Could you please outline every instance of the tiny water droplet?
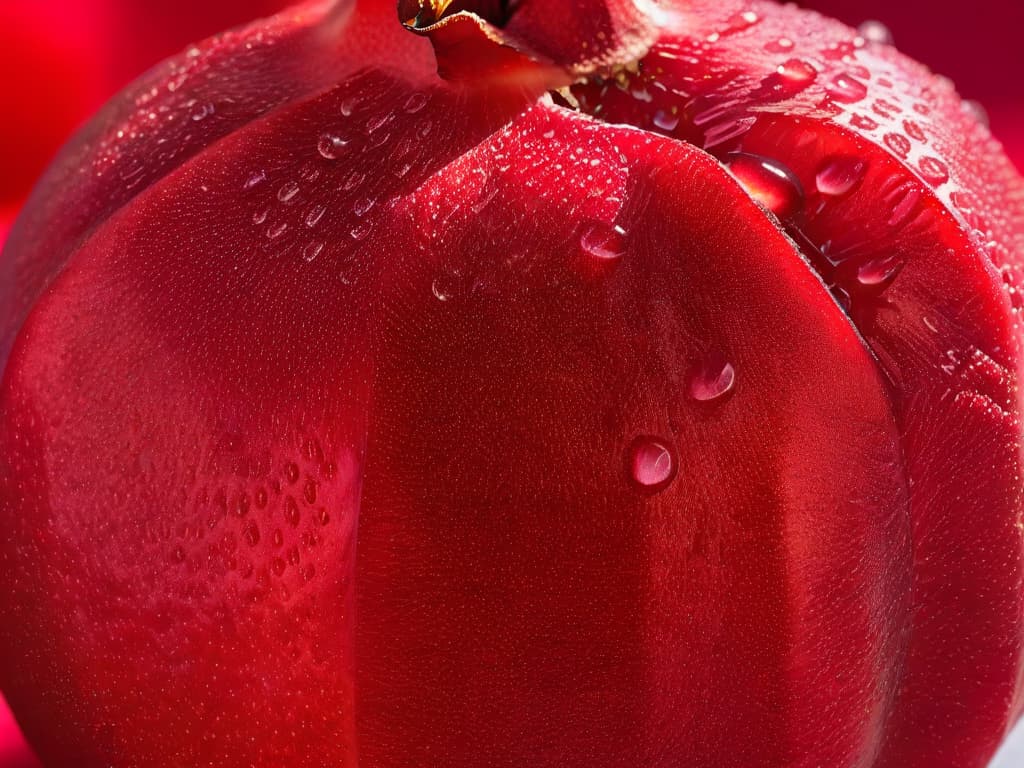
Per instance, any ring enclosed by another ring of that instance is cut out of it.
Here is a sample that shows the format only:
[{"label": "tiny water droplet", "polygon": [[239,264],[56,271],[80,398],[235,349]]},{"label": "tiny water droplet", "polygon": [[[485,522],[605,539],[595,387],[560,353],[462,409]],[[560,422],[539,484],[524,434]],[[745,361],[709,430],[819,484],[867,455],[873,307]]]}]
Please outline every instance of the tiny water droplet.
[{"label": "tiny water droplet", "polygon": [[874,20],[869,20],[862,23],[858,28],[858,35],[868,42],[883,45],[893,45],[893,36],[890,30],[884,23]]},{"label": "tiny water droplet", "polygon": [[260,532],[258,526],[254,521],[250,520],[245,526],[243,530],[243,538],[250,547],[254,547],[258,545],[260,541]]},{"label": "tiny water droplet", "polygon": [[911,139],[923,143],[927,141],[927,137],[924,132],[923,128],[916,122],[912,120],[905,120],[903,126],[906,133]]},{"label": "tiny water droplet", "polygon": [[315,241],[309,243],[303,250],[302,258],[307,262],[312,262],[318,257],[325,247],[325,243],[322,241]]},{"label": "tiny water droplet", "polygon": [[201,121],[214,114],[215,110],[214,104],[207,102],[194,106],[190,114],[191,120],[197,122]]},{"label": "tiny water droplet", "polygon": [[278,199],[283,203],[287,203],[293,200],[300,191],[299,185],[295,182],[287,182],[278,190]]},{"label": "tiny water droplet", "polygon": [[758,23],[760,19],[759,15],[752,11],[747,11],[735,14],[728,19],[725,27],[719,35],[724,36],[738,33],[746,30]]},{"label": "tiny water droplet", "polygon": [[319,154],[324,158],[328,160],[335,160],[341,155],[348,143],[349,142],[336,134],[326,133],[320,137],[317,147]]},{"label": "tiny water droplet", "polygon": [[341,102],[340,107],[340,113],[344,116],[350,116],[353,112],[358,103],[358,98],[354,97],[349,97]]},{"label": "tiny water droplet", "polygon": [[677,468],[675,459],[671,450],[664,442],[655,437],[643,436],[634,440],[629,450],[628,463],[630,476],[637,487],[649,493],[655,493],[663,490],[671,484],[676,474]]},{"label": "tiny water droplet", "polygon": [[312,228],[316,227],[323,217],[326,211],[326,207],[321,204],[315,204],[309,211],[305,219],[305,223],[308,228]]},{"label": "tiny water droplet", "polygon": [[444,272],[433,281],[431,288],[432,292],[436,299],[442,302],[447,302],[454,298],[457,291],[457,282],[455,276],[447,272]]},{"label": "tiny water droplet", "polygon": [[733,390],[736,376],[734,366],[719,355],[712,355],[698,365],[691,375],[689,385],[689,391],[690,397],[697,401],[706,402],[720,398]]},{"label": "tiny water droplet", "polygon": [[243,190],[249,190],[266,181],[267,177],[265,171],[261,170],[252,174],[243,185]]},{"label": "tiny water droplet", "polygon": [[919,166],[922,175],[928,182],[934,186],[941,185],[949,180],[949,171],[947,166],[940,160],[936,158],[928,156],[921,159]]},{"label": "tiny water droplet", "polygon": [[285,222],[279,222],[278,224],[270,226],[267,231],[266,235],[268,239],[273,240],[278,238],[286,232],[288,228],[288,224]]},{"label": "tiny water droplet", "polygon": [[413,93],[407,100],[404,106],[405,113],[414,114],[422,110],[428,102],[428,97],[422,93]]},{"label": "tiny water droplet", "polygon": [[867,166],[866,162],[859,158],[851,156],[837,155],[825,158],[818,171],[816,177],[816,187],[821,194],[838,197],[847,194],[862,180]]},{"label": "tiny water droplet", "polygon": [[293,527],[298,527],[300,520],[300,514],[298,506],[295,500],[290,496],[285,498],[284,511],[284,517],[287,523]]},{"label": "tiny water droplet", "polygon": [[791,39],[783,37],[776,40],[766,43],[764,47],[767,52],[774,53],[785,53],[791,51],[795,46],[794,42]]},{"label": "tiny water droplet", "polygon": [[382,115],[378,115],[369,119],[366,124],[366,133],[370,135],[376,132],[380,128],[390,121],[393,117],[392,113],[389,112]]},{"label": "tiny water droplet", "polygon": [[353,207],[353,211],[357,217],[364,217],[375,205],[377,201],[369,197],[356,202]]},{"label": "tiny water droplet", "polygon": [[843,103],[856,103],[867,97],[868,89],[866,85],[847,73],[840,73],[835,76],[826,87],[826,90],[833,100]]},{"label": "tiny water droplet", "polygon": [[372,230],[373,226],[372,222],[367,221],[357,226],[350,231],[351,238],[356,241],[361,241],[367,237]]},{"label": "tiny water droplet", "polygon": [[888,148],[901,158],[906,158],[910,152],[912,147],[909,139],[901,134],[897,133],[889,133],[884,136],[884,142]]},{"label": "tiny water droplet", "polygon": [[591,222],[585,228],[580,239],[580,246],[585,255],[607,262],[614,261],[622,257],[626,249],[625,230],[619,226],[611,226],[602,222]]},{"label": "tiny water droplet", "polygon": [[803,203],[804,195],[800,182],[792,172],[778,161],[758,155],[743,153],[733,153],[725,156],[724,163],[730,172],[752,197],[781,218],[790,217],[800,209]]}]

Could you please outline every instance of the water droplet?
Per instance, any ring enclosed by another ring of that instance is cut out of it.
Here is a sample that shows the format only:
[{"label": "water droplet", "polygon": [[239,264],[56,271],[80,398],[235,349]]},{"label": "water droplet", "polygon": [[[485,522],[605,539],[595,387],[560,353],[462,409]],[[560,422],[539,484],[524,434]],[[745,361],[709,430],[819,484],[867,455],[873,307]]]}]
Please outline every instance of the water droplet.
[{"label": "water droplet", "polygon": [[884,23],[874,20],[867,20],[858,27],[858,35],[868,42],[883,45],[893,45],[893,39],[892,33]]},{"label": "water droplet", "polygon": [[776,72],[784,81],[793,85],[806,86],[813,82],[817,77],[817,70],[809,63],[801,59],[792,58],[777,67]]},{"label": "water droplet", "polygon": [[325,133],[320,137],[317,147],[319,154],[324,158],[328,160],[335,160],[341,155],[348,143],[348,141],[335,134]]},{"label": "water droplet", "polygon": [[314,241],[306,245],[302,254],[302,258],[307,262],[312,262],[318,257],[325,247],[325,243],[322,241]]},{"label": "water droplet", "polygon": [[358,98],[354,97],[349,97],[341,102],[340,107],[340,113],[344,116],[350,116],[353,112],[358,103]]},{"label": "water droplet", "polygon": [[254,547],[258,545],[260,541],[260,532],[258,526],[254,521],[250,520],[245,526],[243,530],[243,537],[250,547]]},{"label": "water droplet", "polygon": [[375,205],[377,201],[371,198],[366,198],[356,202],[353,207],[353,211],[357,217],[364,217]]},{"label": "water droplet", "polygon": [[203,120],[215,113],[215,107],[213,103],[205,102],[207,103],[198,104],[192,108],[190,115],[192,121],[198,122]]},{"label": "water droplet", "polygon": [[750,28],[760,21],[758,14],[752,11],[747,11],[735,14],[728,19],[725,27],[719,35],[724,36],[738,33]]},{"label": "water droplet", "polygon": [[987,111],[981,103],[975,100],[964,100],[961,105],[964,112],[986,127],[990,127],[990,119]]},{"label": "water droplet", "polygon": [[298,527],[300,520],[300,514],[298,506],[295,500],[290,496],[285,498],[284,509],[284,517],[287,523],[293,527]]},{"label": "water droplet", "polygon": [[428,102],[428,97],[422,93],[413,93],[407,100],[404,106],[405,113],[414,114],[422,110]]},{"label": "water droplet", "polygon": [[299,185],[295,182],[287,182],[278,190],[278,199],[283,203],[287,203],[293,200],[300,191]]},{"label": "water droplet", "polygon": [[654,437],[643,436],[636,439],[630,447],[628,461],[630,475],[634,483],[641,489],[649,493],[655,493],[663,490],[671,484],[676,474],[677,466],[671,450],[665,443]]},{"label": "water droplet", "polygon": [[891,283],[904,264],[894,256],[889,256],[871,260],[862,265],[857,271],[857,279],[860,284],[869,287],[886,286]]},{"label": "water droplet", "polygon": [[273,240],[277,239],[287,231],[289,225],[285,222],[279,222],[278,224],[270,226],[267,231],[266,235],[268,239]]},{"label": "water droplet", "polygon": [[765,50],[771,53],[785,53],[791,51],[795,46],[794,42],[791,39],[783,37],[765,44]]},{"label": "water droplet", "polygon": [[366,174],[359,171],[352,171],[346,178],[342,185],[343,191],[350,191],[360,185],[365,179]]},{"label": "water droplet", "polygon": [[733,390],[735,383],[735,368],[720,355],[715,354],[710,356],[697,367],[691,375],[688,388],[690,397],[698,401],[705,402],[720,398]]},{"label": "water droplet", "polygon": [[626,251],[625,230],[618,226],[611,226],[602,222],[590,222],[585,228],[580,239],[580,247],[585,254],[596,259],[609,262],[619,259]]},{"label": "water droplet", "polygon": [[919,166],[922,175],[932,186],[937,186],[942,184],[949,180],[949,171],[947,166],[939,159],[932,157],[925,157],[921,159]]},{"label": "water droplet", "polygon": [[897,155],[902,158],[906,158],[912,148],[909,139],[898,133],[889,133],[884,136],[884,144]]},{"label": "water droplet", "polygon": [[369,119],[366,124],[366,132],[369,136],[374,133],[392,119],[393,115],[389,112],[382,115],[378,115]]},{"label": "water droplet", "polygon": [[671,132],[675,130],[678,125],[680,120],[679,116],[668,110],[658,110],[653,117],[653,122],[656,127],[666,132]]},{"label": "water droplet", "polygon": [[825,158],[816,175],[816,185],[819,192],[825,195],[838,197],[847,194],[860,182],[864,175],[867,166],[866,162],[857,157],[837,155]]},{"label": "water droplet", "polygon": [[372,222],[366,221],[350,230],[350,235],[353,240],[357,241],[361,241],[367,237],[372,230],[373,226]]},{"label": "water droplet", "polygon": [[455,296],[457,292],[457,281],[455,276],[448,272],[444,272],[433,281],[431,288],[435,298],[442,302],[446,302],[452,300]]},{"label": "water droplet", "polygon": [[323,217],[326,211],[326,207],[321,204],[315,204],[309,211],[305,219],[305,223],[308,228],[312,228],[316,227]]},{"label": "water droplet", "polygon": [[855,114],[851,118],[850,123],[853,127],[867,131],[873,131],[878,129],[879,125],[877,121],[865,115]]},{"label": "water droplet", "polygon": [[833,100],[843,103],[856,103],[867,97],[868,89],[866,85],[847,73],[840,73],[835,76],[826,87],[826,90]]},{"label": "water droplet", "polygon": [[781,218],[790,217],[800,209],[803,203],[804,194],[800,183],[796,176],[785,166],[773,159],[757,155],[744,153],[733,153],[725,156],[724,163],[731,173],[753,198]]},{"label": "water droplet", "polygon": [[906,133],[910,138],[922,143],[927,141],[927,138],[921,126],[913,120],[905,120],[903,126]]},{"label": "water droplet", "polygon": [[252,174],[243,185],[243,190],[249,190],[266,181],[267,177],[265,171],[261,170]]}]

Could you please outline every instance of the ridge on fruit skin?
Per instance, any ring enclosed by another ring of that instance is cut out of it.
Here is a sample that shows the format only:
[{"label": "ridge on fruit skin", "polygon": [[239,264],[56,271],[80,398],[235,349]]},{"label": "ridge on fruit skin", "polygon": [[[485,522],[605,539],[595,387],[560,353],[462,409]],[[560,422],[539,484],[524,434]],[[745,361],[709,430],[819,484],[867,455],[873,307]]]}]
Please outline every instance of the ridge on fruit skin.
[{"label": "ridge on fruit skin", "polygon": [[518,2],[319,0],[199,44],[132,85],[66,148],[40,184],[0,259],[0,686],[46,766],[254,765],[259,766],[764,766],[768,768],[983,768],[1021,711],[1021,255],[1024,251],[1024,182],[951,86],[895,51],[876,30],[866,34],[791,6],[734,0]]}]

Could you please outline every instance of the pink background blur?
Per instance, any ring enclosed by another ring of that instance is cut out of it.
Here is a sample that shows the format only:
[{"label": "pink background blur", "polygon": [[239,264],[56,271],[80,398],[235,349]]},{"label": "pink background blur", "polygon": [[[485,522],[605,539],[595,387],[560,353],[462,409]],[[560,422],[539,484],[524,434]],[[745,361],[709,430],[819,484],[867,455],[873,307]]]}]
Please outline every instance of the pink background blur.
[{"label": "pink background blur", "polygon": [[[63,142],[84,120],[124,85],[153,64],[196,40],[251,18],[266,15],[289,4],[286,0],[176,0],[167,3],[148,0],[0,0],[0,190],[0,246],[30,187]],[[1024,57],[1019,38],[1024,27],[1024,0],[805,0],[801,4],[835,16],[855,26],[866,19],[880,19],[890,27],[898,47],[954,80],[963,96],[980,101],[990,114],[993,129],[1019,167],[1024,169]],[[35,765],[21,743],[14,723],[0,700],[0,768],[27,768]],[[1024,765],[1023,752],[1018,759],[1004,765]]]}]

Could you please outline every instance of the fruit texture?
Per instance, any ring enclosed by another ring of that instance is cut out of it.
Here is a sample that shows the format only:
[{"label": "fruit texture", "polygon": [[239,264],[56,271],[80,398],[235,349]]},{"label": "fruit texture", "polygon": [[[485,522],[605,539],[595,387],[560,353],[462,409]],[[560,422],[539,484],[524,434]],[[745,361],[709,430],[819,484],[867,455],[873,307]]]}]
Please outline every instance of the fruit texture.
[{"label": "fruit texture", "polygon": [[1021,710],[1021,258],[1024,247],[1024,186],[998,145],[947,83],[885,45],[814,13],[761,1],[397,2],[313,2],[199,45],[151,72],[112,103],[58,158],[14,229],[0,264],[0,514],[6,534],[0,542],[0,685],[46,765],[553,766],[983,767]]}]

